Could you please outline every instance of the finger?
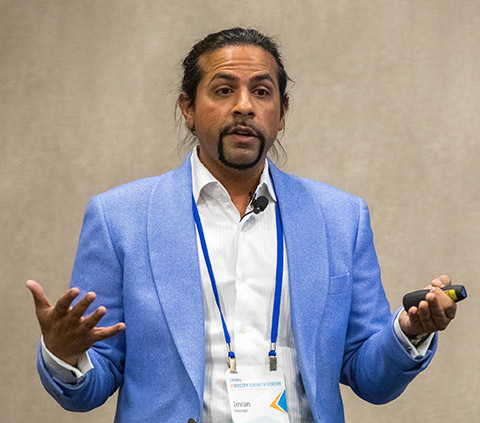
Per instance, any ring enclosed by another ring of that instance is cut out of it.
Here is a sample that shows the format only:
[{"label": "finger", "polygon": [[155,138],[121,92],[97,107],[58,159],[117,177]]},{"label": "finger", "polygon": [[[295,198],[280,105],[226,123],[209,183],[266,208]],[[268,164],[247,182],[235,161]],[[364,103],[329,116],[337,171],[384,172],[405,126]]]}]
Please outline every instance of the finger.
[{"label": "finger", "polygon": [[439,287],[449,286],[453,283],[452,282],[448,275],[442,275],[436,278],[432,281],[432,285]]},{"label": "finger", "polygon": [[444,312],[446,316],[449,320],[453,320],[454,319],[456,315],[457,305],[455,302],[452,302],[449,306],[444,308]]},{"label": "finger", "polygon": [[426,331],[425,330],[420,319],[419,307],[411,306],[408,312],[408,315],[410,323],[410,328],[409,332],[411,332],[411,334],[416,334],[423,333]]},{"label": "finger", "polygon": [[54,312],[57,317],[61,317],[66,315],[69,312],[72,301],[78,296],[79,292],[78,288],[71,288],[58,300],[55,306]]},{"label": "finger", "polygon": [[[435,330],[432,330],[431,315],[429,306],[429,302],[427,300],[423,300],[419,303],[418,310],[419,321],[422,328],[423,332],[431,332]],[[430,294],[430,292],[427,296],[427,298]]]},{"label": "finger", "polygon": [[77,320],[81,318],[88,308],[96,298],[96,294],[93,292],[88,292],[71,310],[70,314],[72,318]]},{"label": "finger", "polygon": [[46,296],[42,286],[37,282],[33,280],[26,281],[26,286],[32,294],[36,310],[37,313],[49,308],[52,306],[48,300]]},{"label": "finger", "polygon": [[416,326],[421,324],[420,323],[418,312],[418,308],[414,306],[412,306],[408,311],[408,315],[413,326],[414,325]]},{"label": "finger", "polygon": [[89,329],[93,329],[99,322],[104,316],[106,313],[106,308],[102,306],[98,308],[92,313],[84,319],[82,323],[85,328]]},{"label": "finger", "polygon": [[96,342],[109,338],[110,338],[125,330],[126,326],[125,327],[125,323],[121,322],[109,327],[98,327],[94,329],[94,333],[93,337],[95,343]]},{"label": "finger", "polygon": [[448,325],[451,319],[446,314],[447,309],[443,304],[447,304],[448,307],[455,306],[452,300],[439,288],[434,288],[431,292],[427,294],[426,298],[421,307],[420,318],[422,326],[425,328],[425,332],[429,333],[445,329]]},{"label": "finger", "polygon": [[434,289],[434,293],[436,296],[438,307],[441,308],[445,317],[449,321],[455,318],[457,305],[443,290],[439,289]]},{"label": "finger", "polygon": [[427,300],[429,304],[429,308],[431,319],[432,331],[440,330],[444,330],[447,326],[450,320],[446,316],[444,310],[439,300],[439,295],[445,295],[441,289],[435,288],[432,293],[427,294]]}]

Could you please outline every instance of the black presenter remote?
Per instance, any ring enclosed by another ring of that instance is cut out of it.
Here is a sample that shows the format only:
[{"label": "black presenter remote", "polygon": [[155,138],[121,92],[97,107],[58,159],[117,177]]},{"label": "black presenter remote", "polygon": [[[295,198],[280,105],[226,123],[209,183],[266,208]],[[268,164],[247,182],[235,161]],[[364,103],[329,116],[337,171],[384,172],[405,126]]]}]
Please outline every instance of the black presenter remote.
[{"label": "black presenter remote", "polygon": [[[428,289],[424,289],[422,290],[414,291],[407,294],[403,297],[403,305],[405,310],[408,311],[410,307],[414,306],[418,307],[419,302],[425,299],[426,294],[431,291]],[[453,301],[457,302],[462,300],[466,298],[467,294],[464,285],[452,285],[441,288]]]}]

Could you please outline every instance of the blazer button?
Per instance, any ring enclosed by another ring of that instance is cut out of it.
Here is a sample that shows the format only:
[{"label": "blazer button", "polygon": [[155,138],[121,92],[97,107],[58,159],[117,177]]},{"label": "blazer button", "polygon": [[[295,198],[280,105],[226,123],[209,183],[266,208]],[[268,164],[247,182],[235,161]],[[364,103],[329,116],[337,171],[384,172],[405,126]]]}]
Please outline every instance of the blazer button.
[{"label": "blazer button", "polygon": [[189,418],[188,422],[186,423],[197,423],[197,420],[193,418]]}]

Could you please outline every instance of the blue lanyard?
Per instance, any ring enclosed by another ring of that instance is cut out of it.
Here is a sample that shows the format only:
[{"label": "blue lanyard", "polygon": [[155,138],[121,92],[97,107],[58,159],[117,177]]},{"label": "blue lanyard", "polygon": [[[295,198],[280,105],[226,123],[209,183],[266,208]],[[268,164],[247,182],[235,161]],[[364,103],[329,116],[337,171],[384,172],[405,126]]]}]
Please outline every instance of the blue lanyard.
[{"label": "blue lanyard", "polygon": [[[276,217],[277,249],[276,278],[275,286],[274,303],[272,316],[271,337],[271,349],[268,354],[270,358],[270,370],[276,370],[276,343],[278,335],[279,316],[280,312],[281,294],[283,275],[283,263],[284,259],[282,223],[278,204],[276,204]],[[192,196],[192,206],[194,218],[196,224],[201,245],[204,257],[211,283],[216,303],[219,310],[226,342],[228,349],[229,364],[231,372],[236,372],[235,354],[231,346],[231,340],[223,314],[221,308],[219,295],[212,267],[200,218],[194,197]]]}]

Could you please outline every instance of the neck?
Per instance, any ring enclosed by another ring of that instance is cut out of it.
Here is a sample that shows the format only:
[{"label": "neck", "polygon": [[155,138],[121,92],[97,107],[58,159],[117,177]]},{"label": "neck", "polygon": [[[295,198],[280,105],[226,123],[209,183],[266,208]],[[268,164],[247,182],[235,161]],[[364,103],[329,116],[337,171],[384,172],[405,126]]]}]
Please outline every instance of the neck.
[{"label": "neck", "polygon": [[229,180],[217,178],[222,184],[228,192],[233,203],[239,212],[240,216],[244,215],[248,206],[251,201],[251,193],[255,191],[258,185],[260,179],[261,173],[248,178],[241,178],[237,177]]},{"label": "neck", "polygon": [[226,166],[216,167],[209,166],[200,159],[200,160],[212,174],[226,189],[233,203],[239,212],[240,216],[244,215],[251,200],[250,193],[255,191],[259,183],[264,166],[264,160],[256,166],[250,169],[239,170],[230,168]]}]

